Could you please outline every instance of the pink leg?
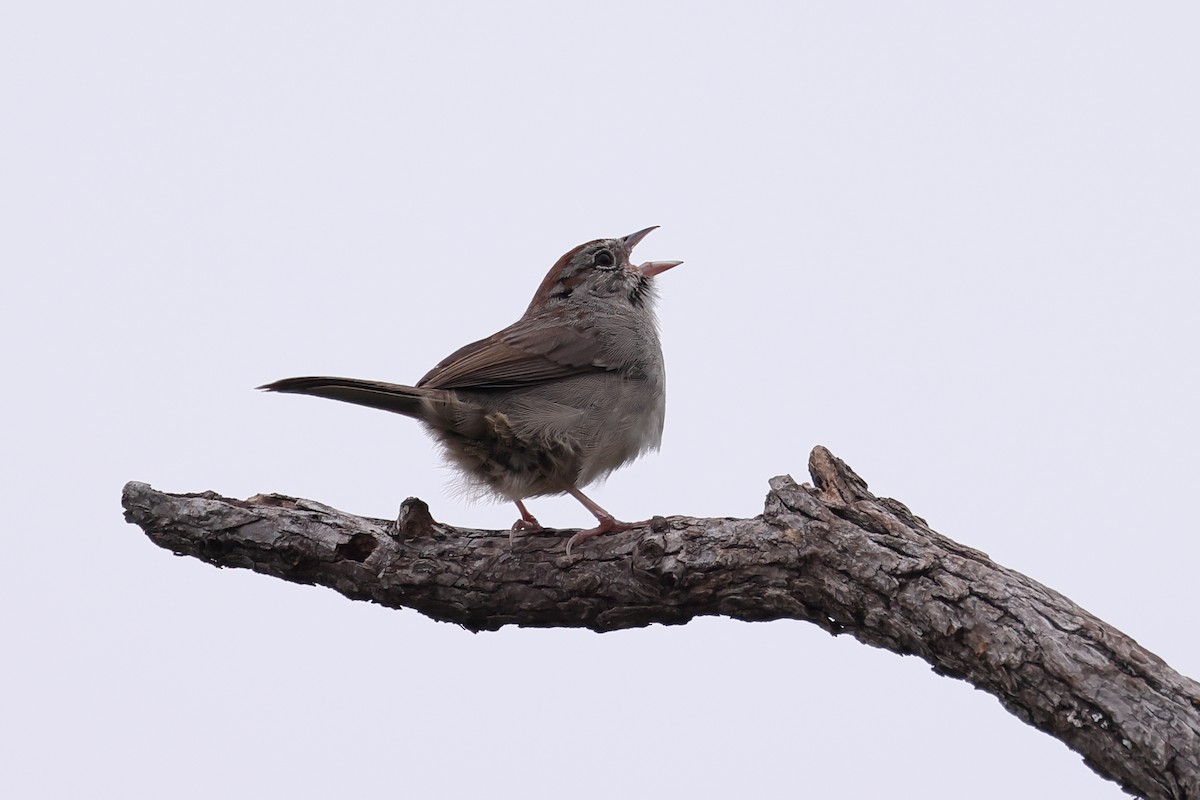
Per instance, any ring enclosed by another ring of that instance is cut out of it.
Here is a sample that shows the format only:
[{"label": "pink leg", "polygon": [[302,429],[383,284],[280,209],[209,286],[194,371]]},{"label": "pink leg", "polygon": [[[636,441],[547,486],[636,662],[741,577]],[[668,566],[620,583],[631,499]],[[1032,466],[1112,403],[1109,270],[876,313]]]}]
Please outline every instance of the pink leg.
[{"label": "pink leg", "polygon": [[514,501],[518,508],[521,516],[510,528],[510,545],[513,543],[515,534],[519,532],[537,531],[542,529],[541,525],[538,521],[528,510],[520,499]]},{"label": "pink leg", "polygon": [[566,553],[570,557],[573,546],[582,540],[605,533],[629,530],[638,527],[644,526],[647,522],[629,523],[618,521],[608,512],[585,495],[577,487],[571,486],[566,488],[567,492],[582,503],[599,521],[599,525],[592,529],[580,531],[567,540]]}]

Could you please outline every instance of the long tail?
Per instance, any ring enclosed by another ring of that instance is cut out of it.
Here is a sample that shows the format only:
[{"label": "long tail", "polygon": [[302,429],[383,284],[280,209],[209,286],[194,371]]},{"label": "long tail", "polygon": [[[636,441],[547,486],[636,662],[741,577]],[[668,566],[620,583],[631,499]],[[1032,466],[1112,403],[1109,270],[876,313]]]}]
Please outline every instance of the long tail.
[{"label": "long tail", "polygon": [[265,391],[311,395],[397,413],[419,419],[426,415],[423,399],[431,391],[408,386],[381,382],[335,377],[296,377],[277,381],[256,388]]}]

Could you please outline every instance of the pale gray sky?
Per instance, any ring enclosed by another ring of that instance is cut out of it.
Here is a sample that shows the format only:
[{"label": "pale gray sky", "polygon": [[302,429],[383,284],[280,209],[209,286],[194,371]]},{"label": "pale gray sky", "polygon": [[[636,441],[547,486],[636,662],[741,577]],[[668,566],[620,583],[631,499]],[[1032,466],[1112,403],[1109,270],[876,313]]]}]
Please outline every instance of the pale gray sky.
[{"label": "pale gray sky", "polygon": [[[1195,4],[738,3],[461,4],[9,3],[0,14],[0,256],[4,264],[6,575],[0,587],[4,637],[0,794],[6,797],[694,796],[1122,797],[1060,743],[1021,724],[990,697],[905,659],[796,623],[744,624],[722,619],[612,634],[511,628],[485,636],[241,571],[222,571],[160,551],[120,517],[119,488],[132,478],[169,491],[280,492],[313,498],[355,513],[389,517],[407,495],[424,497],[441,521],[499,528],[513,521],[509,506],[462,504],[430,444],[410,420],[318,400],[257,394],[252,386],[289,375],[326,373],[411,382],[449,352],[516,319],[552,261],[576,243],[659,224],[638,255],[687,262],[661,278],[661,318],[670,383],[664,450],[617,474],[592,496],[619,516],[758,514],[771,475],[804,476],[808,449],[820,442],[943,532],[1059,590],[1194,677],[1200,675],[1196,614],[1197,357],[1200,232],[1200,11]],[[548,500],[533,508],[551,526],[588,524],[574,500]]]}]

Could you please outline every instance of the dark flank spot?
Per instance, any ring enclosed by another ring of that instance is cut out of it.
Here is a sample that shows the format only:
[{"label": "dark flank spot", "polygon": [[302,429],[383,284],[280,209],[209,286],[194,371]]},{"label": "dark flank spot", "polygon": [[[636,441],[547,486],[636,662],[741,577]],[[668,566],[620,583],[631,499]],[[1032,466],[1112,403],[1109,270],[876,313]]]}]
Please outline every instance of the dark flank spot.
[{"label": "dark flank spot", "polygon": [[346,542],[337,545],[336,554],[338,558],[352,560],[360,563],[366,561],[373,552],[377,545],[375,538],[368,533],[356,533]]}]

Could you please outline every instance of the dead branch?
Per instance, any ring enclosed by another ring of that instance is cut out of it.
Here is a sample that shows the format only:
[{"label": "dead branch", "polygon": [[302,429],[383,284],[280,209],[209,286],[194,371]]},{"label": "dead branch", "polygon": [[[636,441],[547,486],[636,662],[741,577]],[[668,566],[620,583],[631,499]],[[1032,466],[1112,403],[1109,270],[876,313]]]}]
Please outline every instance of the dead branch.
[{"label": "dead branch", "polygon": [[477,632],[506,625],[586,627],[599,632],[658,623],[679,625],[699,615],[723,615],[743,620],[800,619],[894,652],[919,656],[939,674],[956,677],[996,696],[1010,712],[1075,749],[1095,771],[1135,794],[1151,798],[1200,798],[1200,684],[1180,674],[1130,638],[1045,586],[935,532],[898,501],[873,496],[859,477],[825,448],[817,447],[808,461],[814,486],[773,478],[763,515],[752,519],[657,518],[644,528],[587,541],[568,559],[562,532],[521,533],[511,545],[508,533],[454,528],[433,520],[425,503],[409,498],[395,522],[353,516],[309,500],[264,494],[242,501],[207,493],[171,495],[131,481],[122,492],[126,516],[161,547],[223,567],[242,567],[298,583],[326,585],[353,599],[414,610]]}]

